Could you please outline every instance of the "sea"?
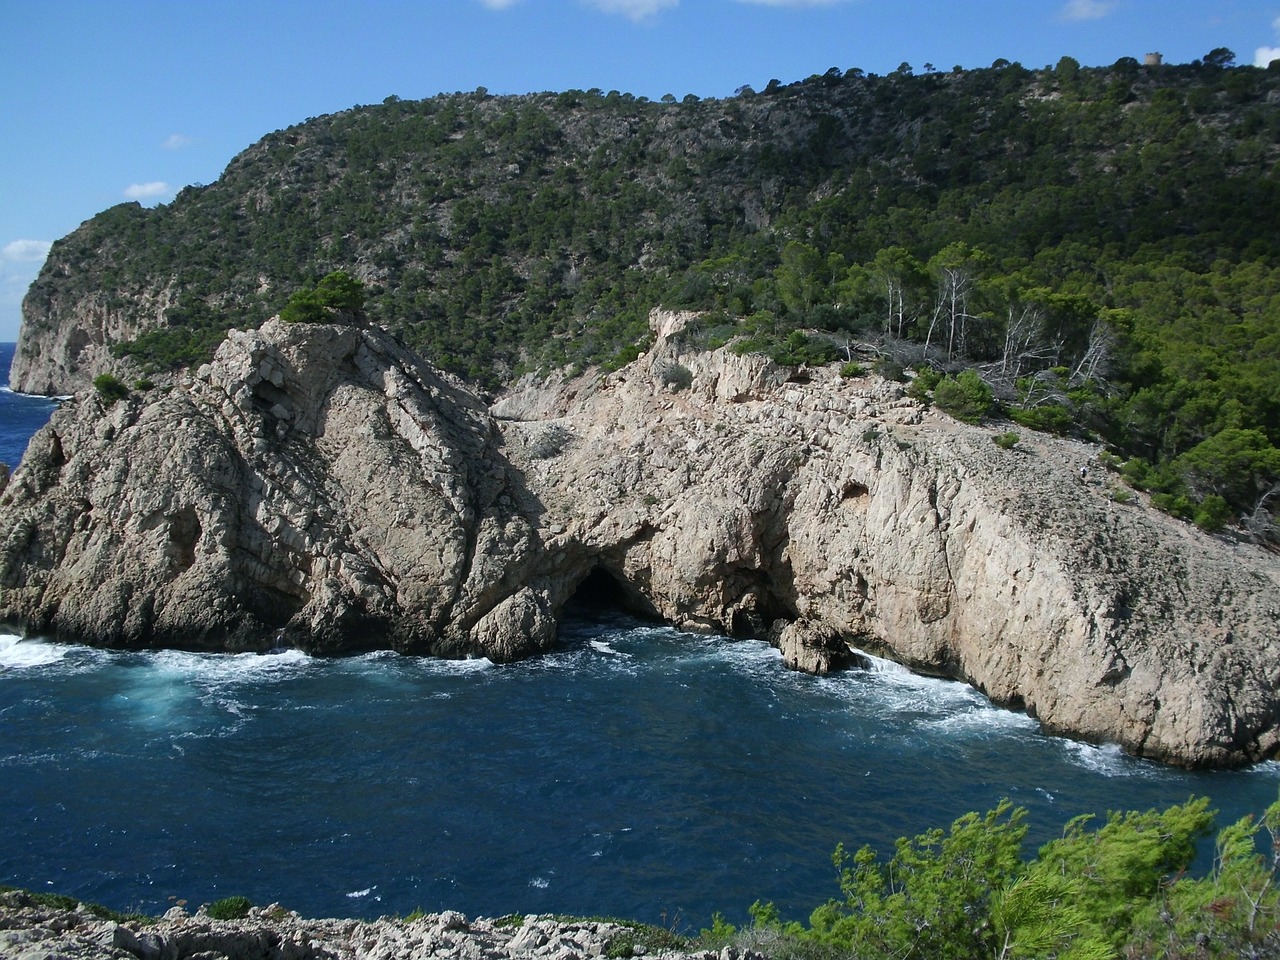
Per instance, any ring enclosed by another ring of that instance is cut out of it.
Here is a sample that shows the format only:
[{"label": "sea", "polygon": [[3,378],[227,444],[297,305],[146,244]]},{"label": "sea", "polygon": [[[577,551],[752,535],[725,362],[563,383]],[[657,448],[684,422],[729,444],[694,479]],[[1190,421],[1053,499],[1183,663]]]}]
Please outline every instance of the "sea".
[{"label": "sea", "polygon": [[[1265,810],[1280,790],[1280,766],[1271,762],[1238,772],[1191,772],[1131,758],[1115,747],[1048,736],[1025,714],[998,708],[964,684],[913,675],[890,663],[822,678],[787,671],[777,652],[762,642],[690,634],[607,610],[583,608],[565,617],[556,651],[502,667],[481,659],[450,661],[376,653],[322,660],[290,649],[260,656],[108,651],[0,632],[0,883],[68,894],[120,909],[153,913],[237,894],[313,916],[375,917],[455,908],[471,916],[540,913],[618,916],[696,933],[717,912],[739,923],[755,900],[774,902],[784,917],[796,920],[839,893],[832,851],[869,844],[890,855],[895,841],[1009,800],[1029,811],[1028,857],[1076,815],[1164,807],[1208,795],[1222,825]],[[50,401],[0,392],[0,458],[13,456],[50,414]],[[0,371],[6,370],[13,345],[2,345]]]}]

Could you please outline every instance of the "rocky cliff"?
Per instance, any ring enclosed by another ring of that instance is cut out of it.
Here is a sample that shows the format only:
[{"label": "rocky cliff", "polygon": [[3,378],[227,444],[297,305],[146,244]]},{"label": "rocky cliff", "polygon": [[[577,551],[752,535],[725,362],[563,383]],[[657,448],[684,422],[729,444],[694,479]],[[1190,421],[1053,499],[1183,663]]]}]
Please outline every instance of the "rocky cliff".
[{"label": "rocky cliff", "polygon": [[260,331],[233,334],[211,363],[171,389],[137,393],[108,407],[89,394],[55,414],[0,497],[0,618],[36,632],[99,644],[245,650],[287,644],[325,653],[383,645],[407,652],[512,660],[549,647],[566,602],[590,592],[686,628],[772,639],[792,666],[818,672],[858,662],[850,646],[972,683],[997,701],[1032,711],[1049,730],[1120,744],[1140,755],[1194,765],[1232,765],[1269,756],[1278,750],[1280,563],[1257,549],[1206,535],[1137,503],[1117,503],[1086,445],[1035,436],[1006,451],[992,443],[993,430],[960,424],[903,397],[900,385],[874,378],[844,380],[829,368],[794,374],[763,359],[721,351],[681,354],[678,316],[658,314],[654,350],[615,374],[515,389],[491,408],[374,328],[267,323]]}]

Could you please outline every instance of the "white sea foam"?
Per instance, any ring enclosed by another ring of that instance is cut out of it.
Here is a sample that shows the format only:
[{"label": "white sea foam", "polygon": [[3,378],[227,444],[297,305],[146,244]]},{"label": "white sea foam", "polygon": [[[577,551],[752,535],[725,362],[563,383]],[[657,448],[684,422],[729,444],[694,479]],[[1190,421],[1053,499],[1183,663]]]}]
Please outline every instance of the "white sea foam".
[{"label": "white sea foam", "polygon": [[1070,761],[1096,774],[1114,778],[1159,778],[1164,769],[1149,761],[1145,761],[1128,755],[1116,744],[1105,744],[1097,745],[1061,738],[1061,744]]},{"label": "white sea foam", "polygon": [[49,665],[63,660],[73,648],[66,645],[31,639],[24,639],[15,635],[0,635],[0,668],[17,669],[25,669]]},{"label": "white sea foam", "polygon": [[294,675],[314,662],[312,657],[301,651],[291,650],[268,654],[246,653],[241,654],[205,653],[166,650],[152,654],[152,663],[158,672],[216,686],[241,682],[260,683],[277,677],[282,678]]},{"label": "white sea foam", "polygon": [[547,889],[550,885],[550,879],[540,876],[535,876],[529,882],[529,886],[538,889]]},{"label": "white sea foam", "polygon": [[630,658],[632,655],[616,649],[608,642],[600,640],[592,640],[589,645],[598,652],[609,655],[624,658]]},{"label": "white sea foam", "polygon": [[[376,889],[377,889],[376,885],[374,886],[349,892],[345,894],[346,897],[352,899],[362,899],[371,895]],[[381,899],[379,896],[377,899]]]}]

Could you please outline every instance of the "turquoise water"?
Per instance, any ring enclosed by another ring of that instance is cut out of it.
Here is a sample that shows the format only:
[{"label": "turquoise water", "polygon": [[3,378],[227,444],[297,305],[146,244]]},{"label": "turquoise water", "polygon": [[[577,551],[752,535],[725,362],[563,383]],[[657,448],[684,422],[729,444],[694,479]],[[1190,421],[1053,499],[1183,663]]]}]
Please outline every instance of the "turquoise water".
[{"label": "turquoise water", "polygon": [[1113,749],[1044,736],[1027,716],[995,708],[968,687],[891,669],[817,679],[787,671],[767,644],[685,634],[626,618],[581,614],[563,626],[561,650],[512,666],[406,658],[384,653],[326,661],[290,652],[264,656],[109,652],[0,635],[0,882],[70,893],[123,909],[164,910],[177,898],[197,903],[236,893],[315,915],[369,916],[451,908],[474,915],[519,912],[605,913],[697,929],[717,910],[740,920],[754,899],[776,900],[785,916],[800,917],[837,891],[830,855],[837,842],[890,849],[893,841],[1009,798],[1030,810],[1031,850],[1078,813],[1167,805],[1207,794],[1226,820],[1264,809],[1278,794],[1280,767],[1271,763],[1243,773],[1190,773],[1134,760]]}]

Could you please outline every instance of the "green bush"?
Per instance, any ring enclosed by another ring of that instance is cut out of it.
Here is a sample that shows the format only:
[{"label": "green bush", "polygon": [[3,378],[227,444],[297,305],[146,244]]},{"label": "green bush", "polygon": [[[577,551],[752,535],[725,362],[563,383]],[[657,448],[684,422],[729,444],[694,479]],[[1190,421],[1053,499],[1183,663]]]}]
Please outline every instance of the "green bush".
[{"label": "green bush", "polygon": [[1020,437],[1016,432],[1006,431],[993,436],[993,442],[1002,449],[1008,450],[1012,449],[1019,443]]},{"label": "green bush", "polygon": [[842,377],[848,379],[861,377],[865,375],[866,371],[863,365],[859,363],[850,361],[842,365],[840,373]]},{"label": "green bush", "polygon": [[1206,531],[1213,532],[1221,530],[1232,517],[1232,510],[1224,498],[1217,494],[1208,494],[1195,509],[1193,520],[1197,526]]},{"label": "green bush", "polygon": [[907,395],[923,403],[928,403],[932,392],[942,380],[942,374],[933,368],[925,367],[917,372],[907,389]]},{"label": "green bush", "polygon": [[342,271],[333,271],[322,278],[314,288],[305,287],[294,294],[280,314],[282,321],[294,323],[316,323],[327,322],[342,316],[354,317],[361,313],[365,300],[364,284]]},{"label": "green bush", "polygon": [[970,423],[977,423],[990,411],[994,401],[993,391],[975,370],[966,370],[953,377],[948,375],[940,381],[933,391],[934,404],[941,410],[959,420]]},{"label": "green bush", "polygon": [[107,406],[111,406],[118,400],[123,399],[129,395],[129,388],[117,377],[110,373],[103,373],[94,378],[93,385],[99,396]]},{"label": "green bush", "polygon": [[1020,425],[1034,430],[1062,435],[1070,433],[1075,428],[1075,420],[1070,411],[1063,404],[1045,404],[1028,408],[1013,408],[1008,411],[1008,416]]},{"label": "green bush", "polygon": [[253,906],[252,902],[244,896],[231,896],[216,900],[206,908],[207,915],[214,919],[221,920],[227,920],[242,919],[246,917]]}]

